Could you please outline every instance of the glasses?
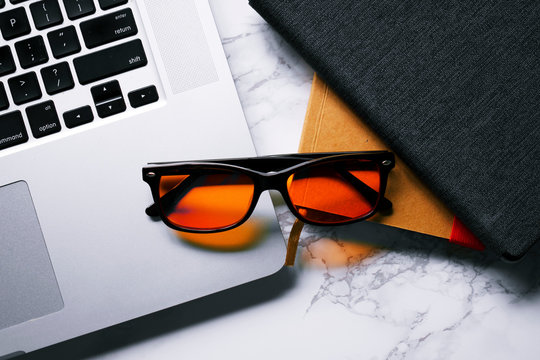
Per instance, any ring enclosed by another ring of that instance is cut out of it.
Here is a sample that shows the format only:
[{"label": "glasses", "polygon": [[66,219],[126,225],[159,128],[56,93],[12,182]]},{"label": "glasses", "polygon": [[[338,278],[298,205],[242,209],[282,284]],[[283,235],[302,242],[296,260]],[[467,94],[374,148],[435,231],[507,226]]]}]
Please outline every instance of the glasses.
[{"label": "glasses", "polygon": [[378,210],[388,210],[393,205],[384,196],[389,171],[394,167],[394,155],[386,151],[370,151],[372,152],[314,153],[265,156],[264,157],[148,164],[143,170],[143,180],[149,184],[155,202],[145,210],[148,216],[159,216],[166,225],[176,230],[195,233],[212,233],[229,230],[242,224],[250,217],[262,192],[271,189],[279,191],[292,213],[304,223],[316,225],[330,225],[347,224],[368,218]]}]

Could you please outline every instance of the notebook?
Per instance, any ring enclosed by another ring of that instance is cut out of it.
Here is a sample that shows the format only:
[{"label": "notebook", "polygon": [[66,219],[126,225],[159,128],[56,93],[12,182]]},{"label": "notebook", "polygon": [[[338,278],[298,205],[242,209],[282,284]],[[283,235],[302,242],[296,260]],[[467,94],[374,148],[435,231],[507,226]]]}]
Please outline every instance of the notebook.
[{"label": "notebook", "polygon": [[476,2],[399,1],[395,0],[372,1],[340,0],[251,0],[250,4],[298,50],[324,80],[364,119],[481,241],[488,248],[509,260],[520,259],[540,237],[540,95],[540,63],[536,54],[540,40],[539,3],[523,1],[509,3],[499,0]]},{"label": "notebook", "polygon": [[[392,203],[392,212],[376,215],[367,220],[386,225],[405,229],[447,239],[451,242],[478,250],[483,250],[484,246],[472,234],[453,214],[418,178],[403,162],[400,158],[396,156],[395,167],[390,173],[385,195]],[[359,151],[382,150],[391,150],[370,127],[365,124],[363,120],[354,114],[350,109],[328,86],[318,75],[314,76],[299,147],[299,152]]]},{"label": "notebook", "polygon": [[[233,234],[206,236],[206,243],[172,231],[166,225],[147,216],[144,211],[153,201],[150,190],[141,177],[142,167],[151,162],[253,156],[255,152],[208,3],[204,0],[74,0],[0,1],[0,359],[15,356],[272,274],[283,266],[285,245],[269,196],[262,197],[253,221]],[[213,246],[234,237],[234,247]]]}]

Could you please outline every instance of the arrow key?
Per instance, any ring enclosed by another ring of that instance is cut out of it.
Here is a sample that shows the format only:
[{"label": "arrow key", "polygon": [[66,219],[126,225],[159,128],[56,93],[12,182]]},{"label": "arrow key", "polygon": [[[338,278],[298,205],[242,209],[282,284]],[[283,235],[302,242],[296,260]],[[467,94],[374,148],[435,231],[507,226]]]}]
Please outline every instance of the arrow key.
[{"label": "arrow key", "polygon": [[96,106],[97,113],[100,118],[105,118],[122,112],[126,110],[126,105],[123,98],[117,98],[117,99],[102,103]]},{"label": "arrow key", "polygon": [[99,85],[93,86],[91,89],[92,96],[96,106],[100,105],[102,103],[108,102],[112,100],[116,100],[118,98],[122,98],[122,93],[119,82],[117,80],[113,80]]},{"label": "arrow key", "polygon": [[92,96],[95,103],[98,115],[101,119],[107,117],[117,114],[126,110],[126,106],[118,80],[114,80],[109,82],[94,86],[91,89]]},{"label": "arrow key", "polygon": [[68,111],[63,114],[64,121],[67,128],[73,128],[93,121],[94,117],[91,107],[87,105],[85,106]]},{"label": "arrow key", "polygon": [[152,85],[150,86],[133,91],[128,94],[129,101],[132,107],[135,108],[149,104],[158,101],[159,99],[158,93],[156,87]]}]

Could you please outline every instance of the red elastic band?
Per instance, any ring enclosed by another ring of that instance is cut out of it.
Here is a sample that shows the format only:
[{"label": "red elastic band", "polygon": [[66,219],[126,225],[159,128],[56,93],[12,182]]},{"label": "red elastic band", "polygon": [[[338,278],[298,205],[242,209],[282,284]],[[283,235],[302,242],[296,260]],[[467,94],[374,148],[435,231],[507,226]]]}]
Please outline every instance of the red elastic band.
[{"label": "red elastic band", "polygon": [[454,216],[452,228],[450,237],[449,242],[457,244],[477,250],[481,251],[485,249],[485,245],[480,242],[472,233],[458,218]]}]

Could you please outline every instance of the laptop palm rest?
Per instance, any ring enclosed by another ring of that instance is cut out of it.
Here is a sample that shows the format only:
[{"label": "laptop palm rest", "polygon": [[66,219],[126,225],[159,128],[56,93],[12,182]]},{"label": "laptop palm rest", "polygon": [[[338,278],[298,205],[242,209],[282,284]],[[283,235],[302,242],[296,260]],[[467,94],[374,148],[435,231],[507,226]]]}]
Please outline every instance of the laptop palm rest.
[{"label": "laptop palm rest", "polygon": [[64,307],[62,298],[51,263],[27,183],[23,181],[20,181],[0,187],[0,330],[8,327],[58,311]]}]

